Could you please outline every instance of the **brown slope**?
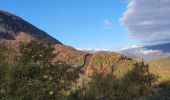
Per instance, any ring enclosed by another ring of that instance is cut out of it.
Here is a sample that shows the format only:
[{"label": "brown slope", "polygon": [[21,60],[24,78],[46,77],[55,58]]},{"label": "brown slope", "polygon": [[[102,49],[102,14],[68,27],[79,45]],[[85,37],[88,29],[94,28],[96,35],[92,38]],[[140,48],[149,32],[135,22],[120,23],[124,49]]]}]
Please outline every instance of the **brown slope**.
[{"label": "brown slope", "polygon": [[[69,46],[64,45],[60,42],[49,35],[45,32],[37,28],[31,24],[25,21],[19,17],[17,16],[4,11],[0,11],[0,38],[1,42],[2,42],[10,47],[16,48],[17,49],[20,44],[24,42],[29,42],[29,41],[34,39],[37,40],[47,40],[53,43],[54,43],[55,51],[56,54],[57,52],[57,55],[54,60],[56,62],[64,62],[70,64],[79,71],[85,72],[85,73],[93,70],[94,69],[92,68],[97,69],[101,67],[105,68],[109,70],[113,66],[112,62],[113,64],[117,58],[118,59],[120,55],[118,54],[113,53],[109,54],[105,53],[100,53],[92,55],[88,55],[88,54],[77,50]],[[124,69],[120,69],[120,68],[124,68],[124,62],[123,65],[121,61],[125,62],[127,62],[122,60],[118,62],[122,64],[122,66],[118,68],[120,71],[124,71]],[[120,72],[118,70],[118,73],[122,73]],[[129,62],[128,60],[127,63]]]},{"label": "brown slope", "polygon": [[159,75],[160,78],[159,79],[160,82],[165,82],[170,80],[170,60],[166,58],[158,58],[160,59],[156,59],[149,61],[150,69],[151,72],[157,75]]},{"label": "brown slope", "polygon": [[113,52],[109,53],[111,52],[101,52],[93,54],[90,60],[90,62],[86,70],[86,73],[88,76],[92,76],[96,74],[106,75],[109,74],[113,74],[117,77],[121,77],[125,74],[130,70],[132,69],[134,64],[135,64],[136,61],[129,58],[125,57],[118,53]]},{"label": "brown slope", "polygon": [[[55,62],[64,62],[73,66],[76,67],[82,66],[84,64],[84,60],[86,53],[79,51],[69,46],[66,46],[56,39],[52,37],[45,32],[39,29],[33,25],[19,17],[13,14],[0,10],[0,43],[2,43],[6,45],[8,47],[12,49],[12,51],[16,50],[19,54],[19,45],[22,43],[26,43],[32,40],[46,40],[53,43],[54,44],[55,52],[57,55],[54,59]],[[11,54],[12,54],[12,52],[10,52]],[[15,53],[13,53],[13,54],[17,54]]]},{"label": "brown slope", "polygon": [[62,43],[60,42],[45,32],[37,28],[31,24],[19,17],[13,14],[0,10],[0,39],[3,40],[11,40],[22,41],[26,42],[24,41],[29,41],[33,39],[38,40],[47,40],[53,43],[60,44]]},{"label": "brown slope", "polygon": [[77,68],[83,65],[84,63],[84,61],[86,53],[85,53],[81,51],[79,51],[75,49],[72,47],[59,44],[55,44],[54,46],[55,48],[55,52],[57,55],[54,60],[56,62],[64,62],[71,65],[76,68]]}]

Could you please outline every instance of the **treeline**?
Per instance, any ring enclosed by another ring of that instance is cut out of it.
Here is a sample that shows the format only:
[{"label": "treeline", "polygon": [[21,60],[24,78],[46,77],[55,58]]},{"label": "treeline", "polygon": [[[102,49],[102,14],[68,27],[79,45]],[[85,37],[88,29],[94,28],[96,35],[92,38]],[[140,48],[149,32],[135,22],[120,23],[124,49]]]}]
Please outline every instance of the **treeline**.
[{"label": "treeline", "polygon": [[[83,84],[73,89],[73,85],[81,76],[81,74],[72,70],[72,66],[61,63],[56,63],[51,61],[55,57],[53,45],[47,42],[39,41],[32,41],[26,44],[22,44],[19,49],[20,53],[14,60],[13,64],[8,64],[8,61],[4,55],[8,48],[0,44],[0,100],[130,100],[135,99],[139,100],[140,99],[142,100],[153,99],[154,97],[161,98],[163,94],[165,98],[168,98],[168,90],[164,91],[165,88],[168,89],[170,85],[164,84],[158,88],[154,83],[155,83],[159,77],[149,72],[149,66],[143,63],[143,62],[135,64],[132,70],[127,72],[127,74],[120,78],[116,78],[113,74],[102,75],[101,73],[97,73],[90,77],[90,81],[88,80],[87,84]],[[82,81],[87,81],[86,79]]]}]

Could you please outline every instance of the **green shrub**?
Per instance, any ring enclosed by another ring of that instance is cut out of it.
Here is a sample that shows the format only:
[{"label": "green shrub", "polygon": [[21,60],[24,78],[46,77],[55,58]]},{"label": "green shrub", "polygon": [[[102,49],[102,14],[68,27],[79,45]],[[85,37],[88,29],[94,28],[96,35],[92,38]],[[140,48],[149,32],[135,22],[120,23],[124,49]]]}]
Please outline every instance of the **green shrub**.
[{"label": "green shrub", "polygon": [[[57,64],[51,63],[51,60],[55,54],[54,55],[53,50],[54,50],[51,44],[45,42],[35,41],[31,41],[30,43],[22,45],[20,49],[21,53],[16,64],[13,65],[8,68],[7,65],[3,64],[4,60],[1,60],[0,65],[0,99],[9,100],[57,100],[66,99],[67,95],[71,88],[72,84],[77,78],[79,76],[78,73],[74,72],[70,70],[72,67],[68,65],[64,64]],[[2,53],[1,52],[1,47],[0,49],[0,54],[4,54]],[[2,56],[1,59],[3,58]]]}]

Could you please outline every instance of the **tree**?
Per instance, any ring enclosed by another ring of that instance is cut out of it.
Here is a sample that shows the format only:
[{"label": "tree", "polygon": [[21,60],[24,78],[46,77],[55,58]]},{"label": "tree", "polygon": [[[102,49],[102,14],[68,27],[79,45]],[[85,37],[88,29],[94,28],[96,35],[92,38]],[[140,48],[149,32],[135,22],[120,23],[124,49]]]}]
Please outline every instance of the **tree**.
[{"label": "tree", "polygon": [[33,41],[29,43],[22,45],[21,50],[21,54],[19,58],[19,62],[10,69],[8,73],[7,92],[6,99],[13,100],[53,100],[60,99],[58,100],[65,99],[66,97],[68,92],[71,88],[72,82],[74,82],[78,76],[78,73],[74,72],[70,70],[71,66],[64,64],[54,64],[50,61],[53,57],[54,53],[52,45],[45,42]]},{"label": "tree", "polygon": [[[103,75],[101,73],[97,73],[91,77],[85,80],[89,81],[83,82],[82,86],[77,88],[74,90],[72,89],[73,84],[79,76],[78,72],[71,70],[72,67],[63,63],[51,63],[51,61],[55,55],[53,45],[47,42],[37,41],[32,41],[27,44],[23,44],[20,49],[21,52],[16,64],[9,66],[6,63],[5,53],[6,49],[5,47],[0,45],[0,99],[3,100],[128,100],[137,99],[144,96],[145,97],[148,89],[151,88],[152,84],[156,81],[158,77],[153,74],[149,72],[149,66],[143,62],[139,63],[136,63],[131,71],[128,71],[126,75],[120,78],[113,76],[114,69],[113,65],[111,68],[110,73]],[[169,84],[162,85],[162,89],[164,89],[167,94],[169,91]]]},{"label": "tree", "polygon": [[159,77],[153,74],[149,71],[149,65],[148,65],[143,62],[139,62],[141,63],[136,63],[131,71],[128,72],[124,77],[122,81],[123,85],[123,87],[122,85],[123,89],[127,92],[124,94],[127,94],[126,98],[127,97],[132,98],[136,98],[142,95],[146,95],[144,94],[148,92],[147,91],[158,78]]},{"label": "tree", "polygon": [[4,99],[7,93],[6,94],[7,88],[6,90],[7,77],[6,79],[7,75],[7,74],[9,67],[6,60],[5,54],[8,49],[5,45],[1,44],[0,45],[0,99]]},{"label": "tree", "polygon": [[37,64],[43,67],[44,66],[46,66],[50,64],[55,55],[53,52],[54,52],[54,48],[52,44],[50,42],[42,41],[34,41],[36,40],[29,42],[31,43],[21,45],[20,48],[21,56],[19,60],[24,64],[33,63],[33,64]]},{"label": "tree", "polygon": [[118,87],[119,83],[119,80],[112,75],[110,75],[106,76],[102,77],[104,76],[97,76],[95,77],[93,82],[90,87],[90,91],[95,91],[95,98],[98,100],[114,100],[116,97],[115,98],[116,94],[116,90],[117,92],[119,85]]},{"label": "tree", "polygon": [[[110,74],[111,75],[104,76],[99,74],[92,77],[92,79],[91,83],[87,86],[85,87],[88,89],[82,90],[84,89],[80,88],[74,92],[73,93],[73,97],[79,98],[79,100],[81,100],[81,98],[86,98],[83,100],[128,100],[137,99],[143,96],[147,96],[148,94],[144,95],[150,91],[148,91],[152,86],[152,84],[156,81],[158,77],[155,75],[149,72],[149,66],[145,64],[143,63],[145,62],[139,62],[141,63],[136,63],[131,71],[128,72],[125,76],[121,78],[117,78]],[[84,93],[85,91],[85,95]]]}]

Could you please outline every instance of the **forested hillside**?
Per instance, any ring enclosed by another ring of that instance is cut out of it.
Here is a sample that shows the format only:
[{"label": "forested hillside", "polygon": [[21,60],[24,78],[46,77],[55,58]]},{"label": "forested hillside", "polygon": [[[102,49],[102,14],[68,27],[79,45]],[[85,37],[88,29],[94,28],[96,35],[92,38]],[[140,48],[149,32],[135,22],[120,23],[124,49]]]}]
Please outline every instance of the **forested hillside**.
[{"label": "forested hillside", "polygon": [[[78,85],[74,85],[75,82],[76,84],[83,75],[82,73],[75,69],[70,65],[64,63],[54,62],[51,59],[55,58],[56,53],[54,53],[54,49],[53,45],[48,42],[35,41],[31,41],[30,43],[20,45],[19,52],[20,50],[20,55],[15,56],[14,62],[8,63],[10,59],[7,59],[7,55],[10,56],[5,52],[9,52],[8,48],[1,44],[0,49],[0,56],[1,60],[0,65],[0,99],[5,100],[25,100],[29,99],[36,100],[57,100],[55,99],[64,100],[118,100],[145,99],[160,98],[165,97],[163,98],[168,98],[169,92],[168,88],[170,87],[168,82],[161,83],[158,85],[157,83],[159,76],[152,74],[149,70],[149,66],[141,62],[134,62],[132,59],[124,57],[119,54],[114,53],[108,54],[97,54],[91,57],[91,61],[89,65],[90,70],[95,72],[89,76],[84,75],[89,79],[83,79],[80,81],[84,84]],[[114,73],[121,69],[123,73],[120,78]],[[131,66],[126,70],[122,69],[124,65]],[[105,60],[101,58],[110,59],[105,61]],[[123,61],[123,64],[119,66],[116,66],[122,63]],[[103,63],[102,67],[99,62]],[[103,69],[108,69],[105,71],[101,70]],[[96,61],[100,59],[100,62]],[[96,66],[101,66],[100,68]]]}]

